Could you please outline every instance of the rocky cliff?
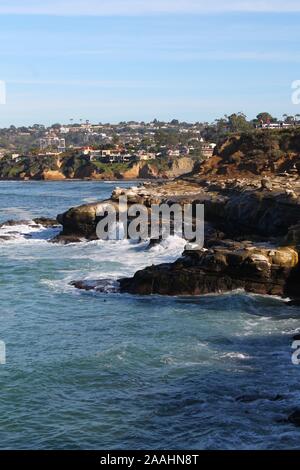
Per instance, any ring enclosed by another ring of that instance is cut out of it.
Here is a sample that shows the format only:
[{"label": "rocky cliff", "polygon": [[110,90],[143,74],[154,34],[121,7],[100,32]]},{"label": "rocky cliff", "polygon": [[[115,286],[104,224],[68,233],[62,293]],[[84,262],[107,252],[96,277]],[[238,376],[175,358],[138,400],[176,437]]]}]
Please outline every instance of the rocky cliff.
[{"label": "rocky cliff", "polygon": [[24,179],[47,180],[82,179],[100,180],[135,179],[145,179],[172,178],[192,172],[194,167],[195,162],[193,159],[185,157],[174,160],[162,159],[149,162],[116,163],[110,164],[104,163],[99,160],[91,161],[85,156],[67,156],[63,157],[45,156],[33,156],[31,157],[19,157],[15,160],[5,157],[0,160],[0,179],[24,180]]},{"label": "rocky cliff", "polygon": [[298,127],[294,129],[270,130],[258,130],[228,137],[216,148],[214,156],[208,160],[198,168],[198,173],[202,175],[233,177],[247,177],[269,175],[277,175],[293,169],[300,170],[300,163],[299,159],[300,151],[300,131]]}]

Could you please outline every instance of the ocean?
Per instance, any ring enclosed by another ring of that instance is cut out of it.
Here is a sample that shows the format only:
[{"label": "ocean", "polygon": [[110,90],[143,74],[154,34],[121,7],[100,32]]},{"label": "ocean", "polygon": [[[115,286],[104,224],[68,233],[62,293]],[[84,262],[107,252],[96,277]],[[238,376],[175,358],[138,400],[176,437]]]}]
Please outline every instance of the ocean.
[{"label": "ocean", "polygon": [[[300,405],[300,367],[292,364],[291,338],[300,325],[300,308],[290,307],[281,299],[250,295],[241,292],[192,298],[144,297],[117,294],[112,292],[100,293],[79,291],[69,285],[72,280],[101,278],[113,281],[122,276],[127,276],[148,265],[171,261],[179,258],[184,246],[183,240],[173,237],[148,250],[147,243],[130,243],[126,241],[101,241],[63,246],[47,242],[58,230],[24,226],[21,222],[16,226],[0,228],[0,236],[9,234],[14,238],[0,244],[0,340],[6,343],[6,365],[0,365],[0,449],[160,449],[299,449],[300,430],[285,421],[287,416]],[[106,198],[115,186],[130,186],[134,183],[71,182],[0,182],[0,223],[10,219],[27,220],[39,216],[55,216],[73,206]]]}]

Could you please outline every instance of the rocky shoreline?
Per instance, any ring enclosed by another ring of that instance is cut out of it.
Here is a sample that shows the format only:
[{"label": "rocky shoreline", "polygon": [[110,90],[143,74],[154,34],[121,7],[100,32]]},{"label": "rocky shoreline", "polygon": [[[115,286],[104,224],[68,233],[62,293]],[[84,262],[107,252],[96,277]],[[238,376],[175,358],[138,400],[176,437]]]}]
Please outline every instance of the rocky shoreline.
[{"label": "rocky shoreline", "polygon": [[217,178],[211,181],[201,178],[184,178],[164,183],[150,183],[126,190],[118,189],[114,191],[110,200],[73,208],[57,217],[63,229],[54,241],[64,243],[96,239],[97,213],[100,206],[109,202],[117,206],[119,196],[127,195],[129,204],[141,203],[150,209],[152,203],[205,204],[205,244],[203,249],[190,251],[186,249],[181,258],[174,263],[149,267],[135,274],[132,278],[119,280],[121,292],[146,295],[152,294],[169,295],[200,295],[227,292],[241,288],[248,292],[298,298],[299,261],[300,209],[300,184],[295,177],[288,176],[272,179],[272,189],[267,187],[266,181],[259,179],[228,180]]},{"label": "rocky shoreline", "polygon": [[[293,302],[298,302],[300,297],[298,286],[300,278],[299,256],[300,244],[300,186],[298,158],[299,152],[298,136],[292,131],[283,131],[275,134],[260,132],[230,136],[216,148],[213,156],[195,166],[185,160],[183,166],[171,168],[179,175],[169,174],[173,179],[161,182],[145,182],[128,189],[115,188],[109,200],[72,208],[57,217],[57,222],[63,229],[50,242],[66,244],[97,240],[96,227],[101,218],[96,214],[108,203],[113,205],[118,212],[119,197],[126,196],[129,207],[134,204],[142,204],[150,215],[152,204],[192,204],[194,214],[197,204],[203,204],[205,211],[205,245],[192,250],[187,246],[180,259],[173,263],[147,267],[130,278],[118,280],[120,291],[134,294],[149,295],[154,294],[174,296],[179,295],[201,295],[230,292],[236,289],[243,289],[247,292],[291,298]],[[78,288],[86,288],[85,283],[77,282]],[[150,239],[150,247],[160,242]]]},{"label": "rocky shoreline", "polygon": [[[46,219],[36,219],[33,223],[48,227],[61,225],[62,229],[50,242],[55,243],[78,243],[85,240],[90,241],[97,239],[96,228],[100,219],[97,215],[100,207],[104,207],[107,203],[113,204],[117,210],[120,196],[126,196],[129,208],[132,204],[144,204],[150,213],[152,204],[189,203],[193,206],[203,203],[205,210],[205,234],[204,247],[191,250],[187,246],[180,259],[172,263],[148,267],[138,272],[133,277],[118,280],[120,292],[144,295],[158,294],[172,296],[189,295],[194,296],[230,292],[237,289],[243,289],[247,292],[291,298],[294,303],[299,301],[300,296],[298,287],[300,278],[299,262],[300,214],[300,182],[296,174],[267,177],[250,176],[233,179],[222,175],[204,176],[200,173],[165,182],[149,182],[127,189],[116,188],[108,200],[72,208],[57,217],[57,221]],[[91,289],[83,282],[76,282],[76,287]],[[150,247],[160,242],[159,240],[150,240]],[[94,289],[100,288],[94,280]],[[11,220],[6,225],[15,223]],[[0,241],[5,242],[5,236]]]},{"label": "rocky shoreline", "polygon": [[[116,293],[147,296],[152,294],[166,296],[198,296],[227,293],[239,289],[249,293],[278,296],[287,300],[287,307],[298,306],[300,302],[299,286],[300,278],[299,254],[300,250],[300,181],[295,171],[281,175],[241,175],[237,178],[232,178],[225,175],[211,175],[195,174],[164,182],[147,182],[128,189],[116,188],[108,200],[72,208],[58,216],[56,220],[41,218],[30,221],[19,222],[9,221],[2,225],[13,227],[17,224],[33,224],[48,228],[61,227],[61,231],[49,242],[68,244],[97,239],[96,228],[99,218],[97,214],[100,207],[108,203],[113,204],[117,209],[119,196],[127,196],[129,206],[137,203],[144,204],[150,212],[152,203],[204,204],[205,210],[205,242],[203,248],[194,250],[186,248],[179,259],[173,263],[150,266],[137,272],[130,278],[113,279],[75,280],[70,284],[78,289],[103,293]],[[262,399],[273,401],[284,399],[281,395],[264,396],[259,395],[242,395],[237,398],[237,402],[250,403]],[[300,427],[300,410],[296,408],[288,411],[287,418],[283,421]],[[149,248],[156,244],[161,240],[150,240]],[[5,243],[10,238],[0,237],[0,242]],[[299,341],[299,333],[291,339]]]}]

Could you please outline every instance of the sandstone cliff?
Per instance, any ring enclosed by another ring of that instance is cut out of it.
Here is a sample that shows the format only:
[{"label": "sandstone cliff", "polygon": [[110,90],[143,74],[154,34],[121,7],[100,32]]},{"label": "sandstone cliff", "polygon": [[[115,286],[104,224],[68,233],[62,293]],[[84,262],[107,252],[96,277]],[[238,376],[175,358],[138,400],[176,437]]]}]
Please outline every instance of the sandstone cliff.
[{"label": "sandstone cliff", "polygon": [[204,175],[229,177],[251,177],[254,175],[277,175],[292,170],[300,170],[300,164],[299,158],[300,152],[300,132],[299,128],[284,130],[258,130],[251,132],[238,135],[233,135],[225,139],[215,150],[214,156],[205,162],[198,170],[199,174]]},{"label": "sandstone cliff", "polygon": [[124,179],[128,180],[137,179],[145,179],[172,178],[192,172],[194,167],[195,162],[193,159],[185,157],[174,160],[161,159],[148,162],[116,163],[109,164],[98,161],[90,161],[84,156],[59,157],[45,156],[37,156],[35,157],[20,157],[16,160],[12,160],[6,157],[0,160],[0,179],[25,180],[23,179],[48,180],[81,179],[102,180],[111,180]]}]

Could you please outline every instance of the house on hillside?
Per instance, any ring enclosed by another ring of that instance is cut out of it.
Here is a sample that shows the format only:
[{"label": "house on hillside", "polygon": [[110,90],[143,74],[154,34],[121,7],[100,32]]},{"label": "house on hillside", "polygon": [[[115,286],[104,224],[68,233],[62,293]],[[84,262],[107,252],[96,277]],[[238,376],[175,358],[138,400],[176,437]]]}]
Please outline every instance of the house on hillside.
[{"label": "house on hillside", "polygon": [[200,150],[202,154],[205,158],[209,158],[213,156],[215,148],[216,148],[216,144],[214,143],[205,142],[204,139],[201,139],[200,142]]},{"label": "house on hillside", "polygon": [[49,136],[40,139],[40,150],[43,151],[49,149],[53,150],[57,150],[59,152],[64,152],[66,149],[66,143],[64,138],[60,138],[55,136]]}]

